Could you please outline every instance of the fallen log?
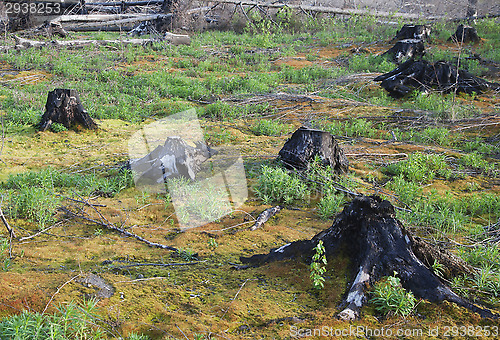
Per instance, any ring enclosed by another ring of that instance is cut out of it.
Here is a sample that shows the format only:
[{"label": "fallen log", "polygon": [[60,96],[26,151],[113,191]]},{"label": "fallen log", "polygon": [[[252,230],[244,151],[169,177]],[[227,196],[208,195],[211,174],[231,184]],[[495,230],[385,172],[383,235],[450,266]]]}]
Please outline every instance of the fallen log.
[{"label": "fallen log", "polygon": [[14,49],[19,50],[23,50],[31,48],[54,47],[79,48],[83,46],[95,45],[98,46],[121,45],[142,45],[144,46],[163,41],[175,45],[190,44],[190,37],[187,35],[179,35],[166,32],[164,40],[152,39],[134,39],[112,40],[75,40],[59,41],[55,40],[49,41],[39,41],[27,39],[16,36],[14,36],[15,40],[15,46],[9,47],[3,47],[3,50]]},{"label": "fallen log", "polygon": [[69,20],[65,20],[65,29],[71,31],[118,31],[123,30],[135,25],[144,21],[160,21],[172,18],[172,13],[167,14],[137,15],[116,19],[106,18],[107,17],[116,17],[111,15],[112,16],[101,15],[97,17],[84,16],[80,19]]},{"label": "fallen log", "polygon": [[[215,0],[214,3],[220,3],[233,4],[239,6],[250,6],[253,8],[273,8],[280,9],[285,8],[296,9],[305,12],[311,12],[326,13],[346,15],[367,15],[375,17],[401,18],[408,19],[419,19],[423,16],[418,14],[388,12],[378,11],[366,9],[367,10],[357,9],[346,9],[324,6],[295,5],[286,3],[270,2],[247,1],[233,0]],[[425,20],[436,20],[445,19],[445,16],[426,16]]]},{"label": "fallen log", "polygon": [[89,129],[97,129],[97,124],[92,119],[82,105],[76,90],[68,89],[56,89],[50,92],[49,91],[45,107],[45,112],[39,124],[41,131],[45,131],[54,123],[59,123],[70,129],[74,124],[79,124]]},{"label": "fallen log", "polygon": [[241,262],[256,266],[269,262],[301,257],[310,261],[318,242],[323,241],[327,258],[337,255],[341,250],[349,259],[353,270],[348,291],[342,305],[342,309],[338,316],[342,320],[353,320],[359,318],[361,309],[367,299],[365,290],[385,276],[390,276],[397,272],[404,288],[412,291],[415,296],[433,302],[449,301],[477,313],[482,317],[498,319],[500,314],[487,308],[470,302],[456,294],[426,265],[432,259],[442,261],[443,266],[452,266],[451,273],[455,273],[458,268],[464,268],[463,272],[469,272],[470,267],[457,257],[446,251],[416,238],[406,230],[400,221],[395,218],[395,211],[391,203],[376,196],[361,196],[355,198],[335,219],[331,227],[319,233],[309,240],[296,241],[271,250],[268,254],[263,254],[240,258]]}]

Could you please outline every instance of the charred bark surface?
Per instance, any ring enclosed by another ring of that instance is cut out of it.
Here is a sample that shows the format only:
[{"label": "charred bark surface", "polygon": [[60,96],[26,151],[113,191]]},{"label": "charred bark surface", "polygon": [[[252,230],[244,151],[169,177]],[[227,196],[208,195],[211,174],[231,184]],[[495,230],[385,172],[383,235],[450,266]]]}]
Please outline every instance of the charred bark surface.
[{"label": "charred bark surface", "polygon": [[397,63],[401,63],[404,59],[410,59],[421,58],[425,53],[425,49],[424,42],[419,39],[406,39],[397,42],[394,46],[384,53],[382,55],[388,56]]},{"label": "charred bark surface", "polygon": [[329,133],[324,131],[311,129],[304,127],[300,127],[283,146],[279,153],[280,158],[286,166],[296,169],[306,169],[316,156],[319,156],[322,162],[326,166],[330,166],[336,172],[340,173],[348,171],[349,162],[342,149],[338,144],[334,137]]},{"label": "charred bark surface", "polygon": [[396,37],[392,41],[398,41],[408,39],[414,39],[425,40],[429,38],[431,33],[431,29],[425,25],[410,25],[406,24],[396,33]]},{"label": "charred bark surface", "polygon": [[[243,263],[258,265],[268,262],[296,257],[304,257],[309,259],[312,255],[313,249],[321,239],[325,247],[327,256],[333,256],[342,249],[350,257],[354,272],[349,289],[343,303],[343,308],[339,315],[340,319],[351,320],[359,318],[361,307],[367,301],[365,289],[385,276],[393,275],[395,270],[401,279],[402,285],[419,297],[432,302],[450,301],[478,313],[483,317],[498,318],[497,314],[486,308],[473,304],[457,295],[432,272],[424,263],[430,261],[433,254],[444,254],[448,261],[444,261],[443,265],[448,266],[452,272],[468,267],[461,260],[448,253],[429,244],[424,245],[424,241],[411,236],[394,216],[394,208],[391,203],[376,196],[362,196],[356,198],[336,217],[332,226],[314,236],[311,240],[297,241],[272,250],[269,254],[256,255],[249,258],[240,258]],[[418,256],[424,253],[427,257],[423,260]],[[437,256],[437,259],[442,261],[443,257]]]},{"label": "charred bark surface", "polygon": [[79,124],[89,129],[97,129],[97,124],[92,119],[82,105],[76,90],[68,89],[56,89],[53,91],[49,92],[45,108],[45,112],[41,119],[39,126],[41,131],[45,131],[50,127],[52,123],[59,123],[63,125],[67,128],[71,128],[74,124]]},{"label": "charred bark surface", "polygon": [[480,41],[480,38],[477,33],[477,30],[473,27],[460,24],[457,28],[456,32],[447,40],[450,41],[461,43],[467,43],[471,42],[476,43]]},{"label": "charred bark surface", "polygon": [[492,83],[475,76],[464,70],[459,70],[456,66],[444,61],[439,61],[433,64],[423,60],[408,60],[392,71],[374,78],[375,81],[381,81],[381,86],[388,91],[391,96],[398,98],[405,96],[413,90],[425,91],[433,89],[446,93],[453,91],[462,92],[469,94],[475,93],[479,94],[487,90],[498,88],[498,84]]}]

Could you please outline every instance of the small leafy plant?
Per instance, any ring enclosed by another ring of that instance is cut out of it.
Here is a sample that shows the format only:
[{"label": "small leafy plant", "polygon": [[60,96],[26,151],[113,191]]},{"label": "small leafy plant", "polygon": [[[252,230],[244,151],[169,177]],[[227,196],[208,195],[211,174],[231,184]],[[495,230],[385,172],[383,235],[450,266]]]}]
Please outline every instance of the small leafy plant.
[{"label": "small leafy plant", "polygon": [[413,311],[415,307],[416,300],[412,292],[407,292],[402,286],[399,278],[395,276],[398,274],[395,272],[393,276],[386,277],[379,282],[374,287],[373,298],[369,301],[375,305],[375,309],[385,315],[390,314],[400,315],[405,317]]},{"label": "small leafy plant", "polygon": [[313,287],[316,289],[320,289],[324,287],[324,283],[325,279],[323,275],[326,271],[327,260],[325,254],[325,250],[322,239],[320,240],[314,249],[315,252],[312,258],[312,261],[310,265],[310,277],[313,283]]}]

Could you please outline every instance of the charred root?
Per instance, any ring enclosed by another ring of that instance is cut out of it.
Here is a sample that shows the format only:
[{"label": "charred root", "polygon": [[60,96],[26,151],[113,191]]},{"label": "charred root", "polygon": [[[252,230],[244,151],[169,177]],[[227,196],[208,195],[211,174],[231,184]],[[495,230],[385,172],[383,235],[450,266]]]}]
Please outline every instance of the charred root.
[{"label": "charred root", "polygon": [[419,39],[407,39],[398,41],[395,45],[383,54],[390,57],[394,62],[399,63],[406,59],[413,59],[422,57],[425,53],[425,47],[423,41]]},{"label": "charred root", "polygon": [[383,277],[392,275],[396,271],[401,280],[403,287],[413,292],[416,296],[432,302],[450,301],[478,313],[483,317],[498,318],[497,314],[486,308],[473,304],[457,295],[437,276],[425,264],[437,260],[446,267],[451,275],[461,272],[468,272],[472,269],[450,253],[426,243],[422,240],[411,236],[394,216],[394,208],[391,203],[376,196],[362,196],[354,199],[336,218],[332,226],[316,235],[310,240],[299,241],[287,244],[264,255],[256,255],[249,258],[241,258],[241,262],[259,265],[267,262],[297,257],[309,258],[318,242],[322,240],[328,256],[333,256],[342,249],[350,257],[354,273],[339,317],[344,320],[352,320],[358,318],[362,307],[366,300],[366,288],[372,285]]}]

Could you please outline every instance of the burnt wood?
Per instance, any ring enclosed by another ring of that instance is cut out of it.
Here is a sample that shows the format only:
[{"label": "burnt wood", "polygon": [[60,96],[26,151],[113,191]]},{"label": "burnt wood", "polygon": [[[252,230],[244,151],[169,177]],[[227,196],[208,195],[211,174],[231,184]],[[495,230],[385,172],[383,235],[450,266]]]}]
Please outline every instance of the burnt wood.
[{"label": "burnt wood", "polygon": [[402,97],[414,90],[425,91],[432,89],[446,93],[453,91],[462,92],[469,94],[475,93],[479,94],[490,89],[498,88],[498,84],[489,82],[473,75],[467,71],[463,70],[459,70],[456,66],[444,61],[439,61],[433,64],[423,60],[408,60],[392,71],[374,78],[375,81],[381,81],[381,86],[388,91],[391,96],[398,98]]},{"label": "burnt wood", "polygon": [[415,39],[424,40],[429,39],[431,33],[431,29],[425,25],[412,25],[406,24],[396,33],[396,37],[392,41],[398,41],[408,39]]},{"label": "burnt wood", "polygon": [[477,313],[486,318],[498,318],[498,314],[490,309],[469,302],[452,291],[426,264],[435,259],[448,268],[450,273],[474,271],[470,267],[457,257],[446,251],[416,238],[407,231],[399,220],[395,219],[395,211],[391,203],[376,196],[358,196],[335,218],[331,227],[315,235],[312,239],[293,242],[271,250],[268,254],[263,254],[240,258],[241,262],[252,265],[261,265],[268,262],[292,258],[301,258],[310,260],[319,241],[323,241],[327,258],[333,256],[341,252],[350,258],[352,273],[348,290],[338,317],[344,320],[358,319],[362,305],[367,301],[365,290],[385,276],[392,276],[396,272],[402,283],[403,287],[413,292],[416,296],[432,302],[450,301]]},{"label": "burnt wood", "polygon": [[59,123],[63,125],[68,129],[77,124],[89,129],[97,129],[97,124],[92,119],[82,105],[79,98],[77,91],[72,89],[56,89],[48,93],[47,101],[45,107],[45,112],[42,117],[39,126],[41,131],[45,131],[50,127],[52,123]]},{"label": "burnt wood", "polygon": [[334,137],[329,132],[301,127],[295,131],[279,152],[279,157],[286,167],[301,170],[306,169],[316,156],[319,156],[324,166],[329,166],[337,173],[347,172],[349,165],[348,159],[344,154],[343,150],[338,144]]},{"label": "burnt wood", "polygon": [[480,38],[477,33],[477,30],[473,27],[460,24],[457,28],[456,32],[448,39],[448,41],[452,41],[460,43],[463,42],[463,43],[467,43],[471,42],[476,43],[480,41]]},{"label": "burnt wood", "polygon": [[397,42],[394,46],[384,53],[382,55],[389,56],[395,63],[400,63],[405,60],[410,59],[414,59],[421,58],[425,53],[425,48],[423,40],[417,39],[406,39]]}]

